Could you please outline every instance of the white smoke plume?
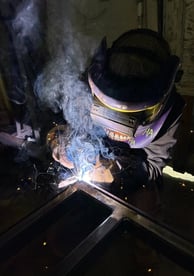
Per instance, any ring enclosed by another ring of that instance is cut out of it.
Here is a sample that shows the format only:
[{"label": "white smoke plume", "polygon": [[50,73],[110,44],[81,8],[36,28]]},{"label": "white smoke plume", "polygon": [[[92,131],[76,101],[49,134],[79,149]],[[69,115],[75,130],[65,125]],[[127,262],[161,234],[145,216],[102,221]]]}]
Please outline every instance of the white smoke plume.
[{"label": "white smoke plume", "polygon": [[41,14],[42,5],[41,1],[37,0],[27,0],[23,1],[19,1],[19,3],[14,7],[15,11],[15,17],[12,21],[12,27],[14,34],[15,32],[14,39],[14,43],[19,55],[23,55],[26,51],[26,40],[28,39],[33,48],[33,50],[39,47],[42,37],[41,38],[42,33],[41,26],[41,19],[40,12]]},{"label": "white smoke plume", "polygon": [[[102,26],[98,26],[99,18],[104,15],[106,3],[100,1],[100,10],[98,0],[85,0],[81,1],[75,0],[17,0],[13,1],[9,0],[0,0],[2,13],[6,19],[5,20],[11,38],[10,42],[14,58],[17,62],[17,74],[15,78],[17,82],[14,87],[13,100],[16,101],[19,93],[21,94],[18,102],[27,106],[33,126],[39,125],[37,113],[37,101],[40,105],[41,111],[45,108],[49,107],[54,113],[62,112],[65,120],[69,126],[67,135],[68,139],[68,147],[65,145],[68,156],[74,163],[77,169],[85,168],[93,166],[97,157],[101,155],[107,158],[113,158],[113,156],[104,145],[103,140],[105,133],[103,129],[94,125],[90,116],[90,110],[92,102],[92,96],[87,84],[79,79],[81,74],[85,71],[94,52],[100,41],[99,34],[102,30]],[[42,44],[46,45],[47,63],[41,63],[42,49]],[[85,8],[89,9],[89,13],[85,12]]]},{"label": "white smoke plume", "polygon": [[113,156],[103,144],[102,138],[105,136],[104,130],[94,125],[90,116],[90,110],[92,102],[92,96],[87,84],[80,80],[80,75],[86,68],[96,46],[95,39],[86,35],[79,30],[80,25],[76,21],[76,14],[70,1],[48,1],[48,20],[52,24],[47,26],[48,30],[47,41],[51,58],[47,65],[37,79],[35,86],[35,91],[42,104],[49,107],[55,112],[62,111],[65,119],[70,126],[71,131],[69,134],[68,155],[74,163],[79,171],[83,166],[87,169],[86,162],[89,168],[95,163],[96,157],[100,154],[107,158],[113,158]]}]

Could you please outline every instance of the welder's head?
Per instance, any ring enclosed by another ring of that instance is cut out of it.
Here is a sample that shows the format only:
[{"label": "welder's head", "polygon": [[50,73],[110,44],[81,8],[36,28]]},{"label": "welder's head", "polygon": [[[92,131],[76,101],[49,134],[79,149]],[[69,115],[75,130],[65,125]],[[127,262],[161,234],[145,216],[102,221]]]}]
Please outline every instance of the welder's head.
[{"label": "welder's head", "polygon": [[91,111],[91,115],[95,124],[102,125],[110,139],[127,142],[132,147],[142,147],[152,141],[163,124],[169,111],[166,106],[173,87],[178,70],[180,66],[179,58],[171,54],[168,43],[156,32],[146,29],[135,29],[123,34],[112,44],[111,48],[107,48],[106,39],[103,39],[93,58],[91,65],[88,71],[88,77],[89,83],[93,96],[93,105]]}]

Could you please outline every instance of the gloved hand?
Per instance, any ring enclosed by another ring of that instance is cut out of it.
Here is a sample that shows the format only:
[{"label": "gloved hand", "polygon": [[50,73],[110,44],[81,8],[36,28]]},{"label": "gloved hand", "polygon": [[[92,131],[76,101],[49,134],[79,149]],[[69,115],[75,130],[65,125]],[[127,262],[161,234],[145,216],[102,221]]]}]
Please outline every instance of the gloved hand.
[{"label": "gloved hand", "polygon": [[142,150],[134,150],[128,149],[128,152],[120,152],[120,154],[116,159],[116,165],[118,162],[116,178],[117,176],[117,182],[119,183],[121,179],[127,189],[131,190],[135,190],[142,186],[144,187],[148,185],[149,178],[149,174],[148,172],[146,156],[145,157],[143,153],[142,155]]},{"label": "gloved hand", "polygon": [[58,162],[63,166],[69,169],[73,169],[74,167],[74,166],[73,162],[69,160],[65,151],[66,145],[68,143],[67,140],[68,126],[64,125],[57,125],[48,132],[47,137],[47,145],[49,148],[51,150],[53,159]]},{"label": "gloved hand", "polygon": [[69,169],[73,169],[74,167],[74,166],[73,162],[72,162],[68,159],[64,150],[60,145],[55,146],[52,150],[52,156],[54,160],[58,162],[63,166]]},{"label": "gloved hand", "polygon": [[[87,181],[95,183],[113,183],[113,177],[110,171],[111,163],[108,167],[105,163],[100,160],[99,156],[96,157],[96,160],[87,160],[87,156],[84,155],[84,152],[80,153],[79,148],[73,151],[73,155],[76,160],[70,160],[68,153],[68,141],[67,136],[68,130],[68,126],[61,125],[57,126],[50,130],[47,136],[47,144],[51,150],[53,159],[59,163],[66,168],[74,170],[74,175],[80,180]],[[65,186],[67,181],[63,180],[63,184],[60,184],[61,187]],[[94,154],[92,151],[92,156]],[[86,160],[83,158],[86,157]],[[71,151],[70,154],[71,156]]]}]

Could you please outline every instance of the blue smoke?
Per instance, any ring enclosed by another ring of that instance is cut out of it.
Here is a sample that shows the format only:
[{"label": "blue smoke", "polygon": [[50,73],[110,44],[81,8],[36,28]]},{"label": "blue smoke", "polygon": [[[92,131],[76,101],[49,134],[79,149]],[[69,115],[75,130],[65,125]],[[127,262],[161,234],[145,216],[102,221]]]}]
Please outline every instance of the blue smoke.
[{"label": "blue smoke", "polygon": [[[96,159],[99,155],[109,159],[114,159],[113,153],[109,153],[109,149],[103,144],[103,139],[106,135],[103,129],[94,125],[90,115],[90,110],[92,102],[92,96],[89,90],[88,85],[79,80],[79,72],[72,59],[64,55],[63,58],[55,59],[49,63],[42,74],[38,78],[36,84],[36,91],[42,104],[50,107],[55,112],[62,111],[65,119],[70,127],[65,135],[67,139],[66,145],[63,144],[65,148],[64,151],[70,161],[74,163],[76,174],[82,174],[87,171],[92,169],[96,162]],[[79,55],[75,61],[79,62]]]},{"label": "blue smoke", "polygon": [[[62,145],[70,160],[74,163],[76,172],[85,171],[89,170],[95,165],[96,159],[99,155],[109,159],[113,159],[113,154],[111,154],[104,144],[103,139],[106,135],[103,129],[94,125],[90,116],[90,112],[92,101],[92,96],[90,91],[88,85],[80,80],[80,75],[87,67],[90,59],[97,46],[99,39],[88,35],[90,28],[88,28],[86,15],[77,9],[77,2],[72,0],[68,1],[64,0],[31,0],[15,1],[7,0],[3,2],[13,6],[14,12],[14,16],[9,23],[9,27],[18,61],[18,66],[20,70],[21,80],[24,84],[22,99],[27,102],[31,117],[36,122],[36,101],[31,100],[32,96],[28,84],[28,77],[25,73],[26,67],[34,80],[31,80],[35,95],[38,100],[40,108],[48,107],[55,113],[62,111],[64,118],[70,127],[67,130],[65,142],[62,140]],[[39,51],[43,40],[46,42],[49,60],[45,66],[39,70],[39,66],[34,65],[38,63]],[[95,26],[96,22],[96,16],[94,16],[94,21],[91,17],[88,22]],[[46,23],[41,20],[46,18]],[[47,27],[43,32],[43,26]]]},{"label": "blue smoke", "polygon": [[[73,11],[68,7],[65,8],[66,13],[63,19],[59,17],[60,11],[58,14],[52,1],[49,13],[57,18],[52,20],[56,28],[54,33],[52,25],[51,30],[52,36],[48,35],[48,45],[51,55],[51,59],[37,79],[35,85],[35,90],[42,106],[46,106],[50,108],[55,112],[62,111],[64,118],[70,127],[66,136],[68,138],[64,150],[68,157],[74,164],[77,175],[93,168],[99,155],[112,160],[114,156],[104,144],[103,139],[106,135],[103,129],[94,125],[90,116],[90,112],[92,101],[92,96],[87,84],[80,80],[80,75],[88,65],[88,61],[97,46],[93,38],[76,31],[75,19],[73,16]],[[56,27],[56,21],[59,24]],[[59,41],[59,34],[60,36],[60,44]]]}]

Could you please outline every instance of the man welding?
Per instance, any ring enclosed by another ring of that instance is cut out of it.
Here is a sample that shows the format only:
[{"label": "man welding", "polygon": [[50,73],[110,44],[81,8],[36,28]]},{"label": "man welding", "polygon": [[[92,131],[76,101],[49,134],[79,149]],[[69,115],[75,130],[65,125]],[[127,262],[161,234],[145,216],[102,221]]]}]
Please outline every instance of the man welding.
[{"label": "man welding", "polygon": [[[143,184],[154,183],[160,182],[162,174],[162,170],[172,156],[172,149],[176,142],[176,133],[184,107],[184,101],[180,95],[176,92],[175,83],[180,80],[181,72],[179,58],[171,53],[168,43],[157,32],[147,29],[135,29],[122,34],[119,38],[115,40],[110,48],[107,48],[106,39],[103,39],[99,47],[93,57],[90,65],[87,70],[86,81],[90,88],[89,93],[92,93],[92,103],[90,114],[94,124],[104,129],[106,136],[102,138],[109,149],[113,152],[119,172],[119,177],[126,177],[130,182],[129,186],[138,187]],[[47,138],[48,143],[52,151],[52,155],[55,160],[72,171],[75,165],[69,155],[64,153],[65,148],[60,149],[60,146],[55,135],[66,131],[66,127],[58,128],[49,132]],[[99,180],[98,174],[102,176],[108,182],[112,182],[116,174],[112,178],[106,166],[101,166],[103,160],[98,157],[95,165],[89,180]],[[111,163],[110,167],[115,170],[115,166]]]},{"label": "man welding", "polygon": [[[101,126],[105,131],[107,135],[106,142],[111,149],[115,149],[114,154],[119,157],[121,169],[128,168],[128,175],[136,187],[143,183],[158,182],[161,178],[163,168],[172,156],[172,149],[176,142],[175,134],[180,121],[181,116],[184,106],[184,101],[180,95],[176,92],[175,84],[180,78],[180,61],[177,56],[172,55],[168,43],[157,32],[147,29],[135,29],[122,34],[119,38],[115,40],[110,48],[107,48],[106,39],[103,39],[100,46],[97,50],[87,71],[88,81],[93,97],[93,102],[91,110],[91,116],[95,124]],[[63,158],[56,155],[56,147],[53,153],[53,158],[71,169],[73,165]]]}]

